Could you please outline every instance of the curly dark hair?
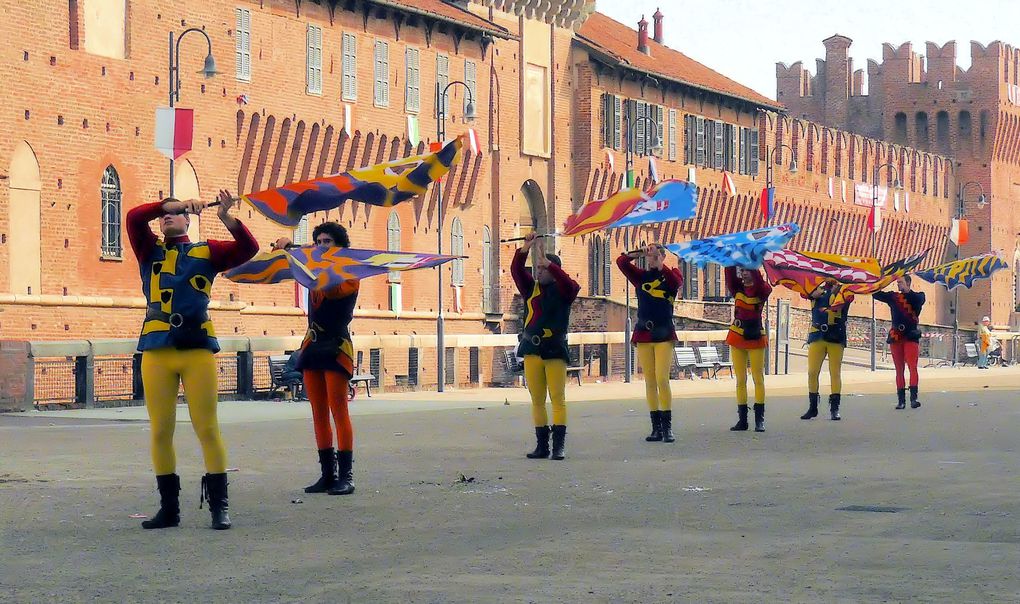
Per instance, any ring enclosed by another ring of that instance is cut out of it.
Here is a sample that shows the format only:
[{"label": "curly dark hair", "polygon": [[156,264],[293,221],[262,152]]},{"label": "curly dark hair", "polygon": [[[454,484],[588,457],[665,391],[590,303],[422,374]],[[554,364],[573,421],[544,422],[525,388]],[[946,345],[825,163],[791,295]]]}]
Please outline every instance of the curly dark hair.
[{"label": "curly dark hair", "polygon": [[350,248],[350,240],[346,229],[338,223],[330,221],[322,223],[314,228],[312,236],[313,242],[318,238],[320,234],[328,234],[339,247],[346,248]]}]

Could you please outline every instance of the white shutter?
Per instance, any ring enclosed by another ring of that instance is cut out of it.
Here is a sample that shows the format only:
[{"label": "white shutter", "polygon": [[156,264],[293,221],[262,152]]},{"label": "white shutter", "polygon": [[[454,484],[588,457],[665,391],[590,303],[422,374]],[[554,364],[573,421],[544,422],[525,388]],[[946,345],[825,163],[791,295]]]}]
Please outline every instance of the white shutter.
[{"label": "white shutter", "polygon": [[344,33],[342,37],[342,98],[346,101],[356,101],[357,97],[357,39],[354,34]]},{"label": "white shutter", "polygon": [[440,96],[442,94],[441,101],[443,104],[443,114],[448,113],[449,107],[447,96],[444,94],[449,83],[449,59],[448,55],[442,54],[437,54],[437,85]]},{"label": "white shutter", "polygon": [[738,163],[739,143],[738,137],[739,135],[739,127],[731,125],[729,127],[731,150],[730,148],[729,164],[726,168],[730,171],[735,171]]},{"label": "white shutter", "polygon": [[375,44],[375,67],[374,71],[375,75],[375,105],[379,107],[386,107],[389,105],[388,74],[388,43],[386,42],[377,40]]},{"label": "white shutter", "polygon": [[407,48],[405,52],[406,81],[405,82],[405,110],[411,113],[420,111],[420,75],[419,50],[415,48]]},{"label": "white shutter", "polygon": [[668,155],[668,159],[674,162],[677,158],[677,110],[670,108],[668,116],[668,134],[669,138]]},{"label": "white shutter", "polygon": [[698,116],[695,118],[696,124],[696,146],[695,165],[700,166],[706,166],[706,153],[705,118]]},{"label": "white shutter", "polygon": [[646,115],[646,103],[638,101],[633,101],[635,109],[632,115],[632,119],[634,120],[635,134],[633,138],[635,143],[635,152],[638,156],[642,156],[646,154],[646,120],[640,119]]},{"label": "white shutter", "polygon": [[235,74],[237,79],[243,81],[250,81],[251,58],[250,49],[250,10],[238,8],[235,11]]},{"label": "white shutter", "polygon": [[320,27],[308,25],[306,38],[307,44],[307,50],[306,54],[307,68],[306,86],[308,94],[321,94],[321,88],[322,32]]},{"label": "white shutter", "polygon": [[749,163],[750,167],[750,174],[755,176],[758,175],[759,169],[759,133],[757,129],[752,129],[749,131],[750,147]]},{"label": "white shutter", "polygon": [[[476,86],[476,64],[470,60],[465,60],[464,72],[465,76],[465,83],[471,91],[470,99],[474,102],[477,112],[478,110],[479,100],[477,95]],[[464,106],[465,116],[467,113],[468,95],[465,95]]]},{"label": "white shutter", "polygon": [[[656,132],[658,139],[658,144],[664,148],[665,147],[664,126],[663,120],[664,116],[664,108],[659,105],[655,105],[655,114]],[[661,150],[656,154],[660,157],[662,157],[663,150]]]}]

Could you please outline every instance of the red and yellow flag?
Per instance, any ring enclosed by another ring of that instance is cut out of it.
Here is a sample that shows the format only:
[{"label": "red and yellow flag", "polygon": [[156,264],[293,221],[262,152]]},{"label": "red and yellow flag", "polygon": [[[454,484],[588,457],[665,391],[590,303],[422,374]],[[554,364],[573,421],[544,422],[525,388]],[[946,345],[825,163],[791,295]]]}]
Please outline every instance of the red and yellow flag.
[{"label": "red and yellow flag", "polygon": [[568,217],[565,222],[562,234],[566,236],[580,236],[604,229],[633,211],[644,198],[641,191],[634,189],[622,189],[608,198],[587,203],[576,213]]}]

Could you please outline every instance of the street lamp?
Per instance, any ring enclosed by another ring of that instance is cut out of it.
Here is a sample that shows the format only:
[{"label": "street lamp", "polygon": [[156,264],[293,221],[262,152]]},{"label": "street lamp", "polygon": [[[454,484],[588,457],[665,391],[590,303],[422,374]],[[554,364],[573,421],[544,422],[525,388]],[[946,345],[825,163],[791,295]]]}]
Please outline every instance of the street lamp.
[{"label": "street lamp", "polygon": [[[217,73],[215,60],[212,54],[212,45],[211,40],[207,33],[201,28],[194,27],[184,30],[176,39],[173,31],[169,32],[169,76],[168,80],[169,94],[169,107],[173,108],[180,95],[180,42],[188,33],[195,32],[201,33],[206,39],[208,48],[207,55],[204,60],[203,69],[197,72],[204,75],[207,79],[214,77]],[[169,187],[169,197],[174,197],[174,182],[175,176],[174,159],[170,158]]]},{"label": "street lamp", "polygon": [[[983,208],[988,202],[981,183],[974,181],[969,181],[959,185],[956,200],[957,204],[956,218],[961,221],[965,215],[965,194],[968,186],[977,186],[979,191],[977,201],[979,208]],[[958,362],[959,318],[959,286],[954,291],[954,303],[953,360],[954,367]],[[955,259],[960,260],[960,250],[961,244],[954,244],[955,250]]]},{"label": "street lamp", "polygon": [[[633,125],[646,119],[651,126],[650,151],[657,153],[663,149],[658,133],[658,124],[647,115],[637,116],[632,115],[634,103],[628,103],[628,108],[624,118],[626,126],[625,174],[627,188],[634,187],[634,182],[632,175],[634,135]],[[630,309],[630,284],[625,279],[626,305],[625,338],[626,353],[625,358],[625,372],[624,379],[625,383],[630,383],[633,371],[631,335],[633,327]],[[624,250],[628,250],[630,246],[629,239],[629,230],[624,230]]]},{"label": "street lamp", "polygon": [[[436,92],[435,101],[437,120],[437,141],[442,144],[445,136],[446,106],[445,102],[448,89],[455,85],[464,86],[467,92],[467,101],[464,116],[468,120],[473,120],[475,116],[475,109],[471,87],[462,81],[455,81],[447,84],[444,88],[440,89],[440,84],[436,82]],[[437,323],[437,392],[445,392],[445,359],[443,297],[443,267],[437,267],[437,300],[438,304]],[[442,255],[443,237],[443,202],[442,179],[438,179],[436,184],[438,196],[437,223],[437,253]]]},{"label": "street lamp", "polygon": [[[873,184],[872,211],[873,215],[877,212],[879,183],[878,182],[880,169],[887,167],[896,174],[893,184],[893,189],[897,190],[902,190],[902,185],[899,177],[900,175],[896,166],[890,162],[880,165],[876,164],[873,171]],[[870,361],[871,371],[876,371],[877,367],[877,359],[876,355],[877,351],[876,338],[877,325],[876,316],[876,300],[872,297],[872,305],[870,333]],[[873,225],[871,231],[872,257],[877,258],[877,231]]]}]

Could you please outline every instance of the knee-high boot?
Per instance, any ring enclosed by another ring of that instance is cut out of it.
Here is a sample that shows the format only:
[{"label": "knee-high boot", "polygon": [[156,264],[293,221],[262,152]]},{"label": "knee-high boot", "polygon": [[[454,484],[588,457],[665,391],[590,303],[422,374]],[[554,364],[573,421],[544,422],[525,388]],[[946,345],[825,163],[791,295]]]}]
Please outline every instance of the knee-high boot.
[{"label": "knee-high boot", "polygon": [[918,409],[921,405],[918,399],[918,386],[909,386],[910,396],[910,402],[911,408]]},{"label": "knee-high boot", "polygon": [[905,409],[906,405],[906,388],[898,388],[897,391],[897,396],[898,402],[895,409],[900,410]]},{"label": "knee-high boot", "polygon": [[672,429],[672,414],[671,410],[660,411],[660,424],[662,440],[663,442],[670,443],[675,442],[675,438]]},{"label": "knee-high boot", "polygon": [[318,450],[321,475],[318,481],[303,490],[307,493],[322,493],[326,492],[333,487],[337,480],[337,469],[336,454],[333,448]]},{"label": "knee-high boot", "polygon": [[211,528],[218,530],[230,529],[232,524],[228,512],[228,483],[226,473],[207,474],[202,479],[202,499],[209,502],[211,517]]},{"label": "knee-high boot", "polygon": [[553,444],[550,458],[556,460],[563,460],[565,457],[565,449],[566,425],[552,425],[552,438]]},{"label": "knee-high boot", "polygon": [[535,428],[536,442],[536,446],[535,450],[526,454],[526,457],[530,459],[544,459],[549,457],[550,453],[549,445],[550,429],[548,426],[539,426]]},{"label": "knee-high boot", "polygon": [[180,477],[176,474],[156,475],[157,486],[160,496],[160,510],[151,518],[140,523],[144,529],[159,529],[179,526],[180,520],[179,494],[180,490]]},{"label": "knee-high boot", "polygon": [[655,411],[650,411],[650,417],[652,429],[650,434],[644,439],[648,442],[663,441],[663,436],[661,428],[661,417],[663,412],[657,410]]},{"label": "knee-high boot", "polygon": [[326,492],[331,495],[345,495],[353,493],[355,490],[353,483],[353,451],[337,451],[338,476],[335,485]]}]

